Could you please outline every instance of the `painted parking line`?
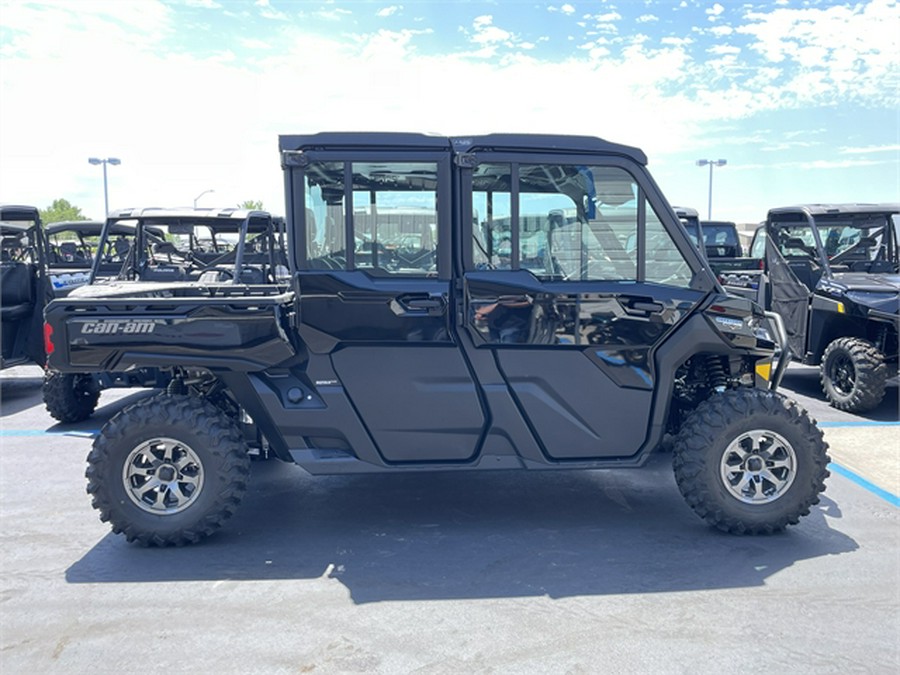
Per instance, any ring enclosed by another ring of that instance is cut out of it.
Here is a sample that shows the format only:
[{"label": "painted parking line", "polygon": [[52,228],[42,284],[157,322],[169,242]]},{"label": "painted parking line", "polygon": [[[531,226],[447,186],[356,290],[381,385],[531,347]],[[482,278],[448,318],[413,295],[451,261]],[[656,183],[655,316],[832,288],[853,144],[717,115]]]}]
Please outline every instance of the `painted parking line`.
[{"label": "painted parking line", "polygon": [[900,497],[889,492],[881,488],[843,466],[832,462],[827,466],[830,470],[848,479],[896,507],[900,507]]},{"label": "painted parking line", "polygon": [[99,430],[84,430],[62,431],[33,430],[23,429],[4,429],[0,428],[0,437],[25,437],[48,436],[64,436],[89,438],[93,438],[99,434]]},{"label": "painted parking line", "polygon": [[900,421],[882,421],[860,420],[852,420],[848,421],[825,421],[817,422],[817,426],[821,428],[862,427],[900,426]]},{"label": "painted parking line", "polygon": [[[896,507],[900,507],[900,497],[874,484],[838,463],[830,462],[827,468],[842,476]],[[71,436],[85,438],[94,438],[100,430],[64,431],[56,431],[17,429],[0,429],[0,437],[26,437],[49,436]],[[819,426],[858,426],[881,425],[895,425],[895,423],[881,423],[852,422],[848,423],[825,423]]]}]

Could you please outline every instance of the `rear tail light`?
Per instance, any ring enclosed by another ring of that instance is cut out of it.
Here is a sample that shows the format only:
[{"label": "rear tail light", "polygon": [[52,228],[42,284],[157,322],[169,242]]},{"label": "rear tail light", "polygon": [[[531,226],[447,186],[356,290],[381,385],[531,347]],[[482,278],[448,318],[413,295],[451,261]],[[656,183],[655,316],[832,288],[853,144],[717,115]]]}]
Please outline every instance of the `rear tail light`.
[{"label": "rear tail light", "polygon": [[45,353],[48,358],[54,351],[54,345],[52,340],[53,330],[52,326],[48,323],[45,322],[43,329],[44,341]]}]

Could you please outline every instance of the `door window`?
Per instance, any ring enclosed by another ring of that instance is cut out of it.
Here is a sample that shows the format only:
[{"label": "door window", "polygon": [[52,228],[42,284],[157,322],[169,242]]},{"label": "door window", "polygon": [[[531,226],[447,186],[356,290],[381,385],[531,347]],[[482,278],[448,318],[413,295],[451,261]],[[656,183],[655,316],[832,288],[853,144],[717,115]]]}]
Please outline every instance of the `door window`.
[{"label": "door window", "polygon": [[527,270],[542,280],[584,281],[589,280],[638,280],[638,237],[643,229],[648,262],[646,280],[685,287],[690,283],[691,271],[650,204],[646,200],[633,176],[619,167],[553,164],[482,163],[473,170],[472,189],[473,236],[472,257],[475,269]]},{"label": "door window", "polygon": [[343,162],[312,162],[306,171],[306,208],[307,266],[312,269],[360,269],[375,274],[432,276],[436,274],[438,246],[437,223],[437,164],[433,162],[359,162],[350,164],[349,187]]}]

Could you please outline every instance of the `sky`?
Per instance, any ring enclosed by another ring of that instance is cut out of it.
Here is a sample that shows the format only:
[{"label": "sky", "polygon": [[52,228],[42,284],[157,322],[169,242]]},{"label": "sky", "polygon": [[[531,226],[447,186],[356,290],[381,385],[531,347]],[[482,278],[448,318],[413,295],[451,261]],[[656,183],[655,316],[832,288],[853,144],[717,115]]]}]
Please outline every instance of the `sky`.
[{"label": "sky", "polygon": [[747,223],[763,221],[769,208],[800,203],[900,202],[900,6],[895,0],[761,0],[708,2],[696,0],[484,1],[116,0],[0,0],[0,202],[46,207],[64,197],[90,218],[104,217],[103,167],[88,164],[88,157],[121,159],[121,165],[107,167],[109,209],[152,206],[230,206],[257,199],[274,214],[284,214],[283,184],[277,135],[338,131],[415,131],[452,136],[500,132],[585,134],[639,147],[648,155],[650,171],[672,205],[694,207],[707,218],[710,168],[696,166],[697,159],[726,159],[727,165],[713,169],[712,218]]}]

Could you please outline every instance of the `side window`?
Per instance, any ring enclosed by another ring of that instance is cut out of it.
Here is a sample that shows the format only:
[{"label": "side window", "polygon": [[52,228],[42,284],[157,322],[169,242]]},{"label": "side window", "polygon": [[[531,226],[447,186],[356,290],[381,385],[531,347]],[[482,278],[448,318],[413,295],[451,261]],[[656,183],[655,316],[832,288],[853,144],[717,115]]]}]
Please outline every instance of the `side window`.
[{"label": "side window", "polygon": [[686,288],[690,287],[692,276],[691,269],[676,246],[649,202],[645,202],[646,206],[646,281]]},{"label": "side window", "polygon": [[645,217],[646,280],[683,287],[690,286],[692,272],[651,206],[642,195],[636,179],[623,168],[612,166],[592,166],[573,164],[495,164],[478,164],[472,175],[473,238],[472,253],[475,269],[527,270],[542,280],[586,281],[633,281],[638,279],[638,237],[641,231],[640,217]]},{"label": "side window", "polygon": [[805,258],[816,259],[816,247],[815,238],[811,228],[808,224],[798,225],[779,226],[773,233],[773,240],[781,255],[789,259]]},{"label": "side window", "polygon": [[[306,171],[306,209],[307,265],[313,269],[363,269],[375,274],[434,275],[437,269],[437,164],[425,162],[360,162],[351,164],[350,206],[346,205],[345,164],[340,162],[319,162],[310,164]],[[347,242],[348,220],[352,221],[352,241],[349,252]]]},{"label": "side window", "polygon": [[[619,168],[548,164],[497,164],[480,164],[473,172],[473,261],[477,269],[524,269],[544,280],[636,279],[636,260],[637,212],[634,205],[637,186],[630,174]],[[517,205],[517,219],[513,220],[513,204]]]},{"label": "side window", "polygon": [[755,233],[751,245],[749,257],[760,259],[765,257],[765,251],[766,233],[765,226],[761,226]]},{"label": "side window", "polygon": [[310,269],[347,269],[347,264],[344,192],[344,164],[340,162],[312,162],[307,169],[305,176],[305,198],[307,265]]}]

